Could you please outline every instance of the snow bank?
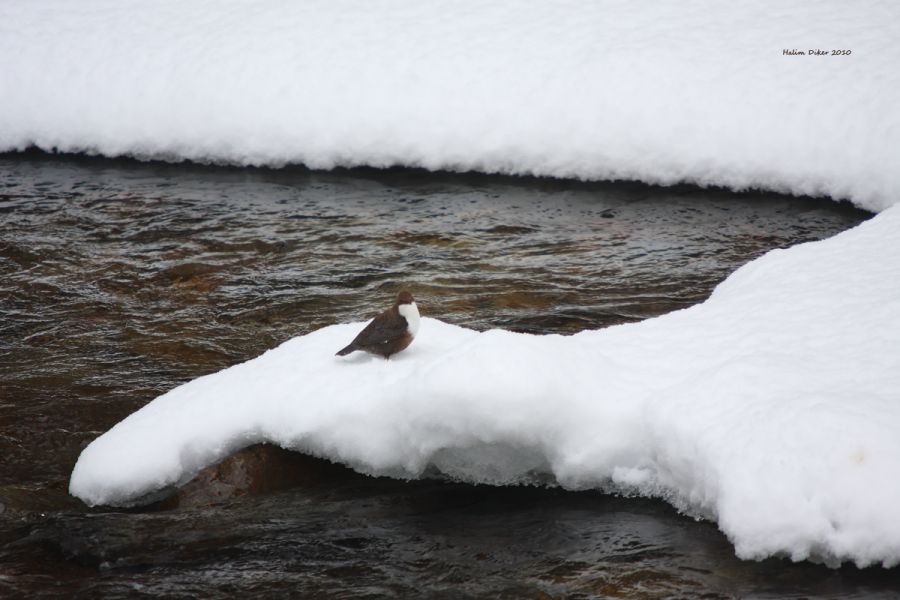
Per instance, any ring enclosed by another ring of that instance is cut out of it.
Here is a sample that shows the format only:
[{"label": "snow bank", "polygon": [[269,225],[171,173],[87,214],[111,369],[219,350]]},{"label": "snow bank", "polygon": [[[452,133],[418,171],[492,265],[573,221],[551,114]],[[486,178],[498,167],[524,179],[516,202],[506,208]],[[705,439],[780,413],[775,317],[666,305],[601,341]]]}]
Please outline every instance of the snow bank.
[{"label": "snow bank", "polygon": [[331,326],[291,340],[257,358],[174,389],[125,419],[85,449],[72,474],[70,492],[90,504],[125,504],[167,486],[176,485],[240,447],[264,440],[348,464],[362,472],[414,479],[433,468],[465,481],[509,484],[553,480],[570,489],[609,488],[663,497],[682,509],[716,520],[744,559],[774,555],[891,566],[900,559],[900,206],[833,238],[770,253],[738,270],[703,304],[654,319],[571,336],[535,336],[496,330],[480,333],[426,318],[412,347],[388,361],[358,353],[342,359],[333,355],[361,328],[361,323]]},{"label": "snow bank", "polygon": [[[0,151],[29,147],[119,155],[275,166],[294,161],[318,168],[358,165],[396,165],[596,179],[625,178],[665,184],[684,181],[739,188],[752,187],[849,199],[876,212],[900,199],[900,4],[893,0],[725,3],[712,0],[674,2],[458,1],[367,1],[250,2],[245,0],[34,0],[0,3]],[[850,50],[847,56],[793,56],[783,51]]]}]

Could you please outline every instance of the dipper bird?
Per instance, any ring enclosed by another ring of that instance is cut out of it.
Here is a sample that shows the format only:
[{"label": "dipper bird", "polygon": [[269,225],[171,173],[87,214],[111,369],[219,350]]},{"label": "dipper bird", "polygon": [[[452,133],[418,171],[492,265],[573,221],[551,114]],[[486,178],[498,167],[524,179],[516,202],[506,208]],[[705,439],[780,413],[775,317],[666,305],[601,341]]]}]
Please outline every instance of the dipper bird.
[{"label": "dipper bird", "polygon": [[359,350],[382,356],[386,359],[409,346],[417,332],[419,326],[420,316],[415,302],[412,295],[407,291],[401,291],[393,306],[375,317],[356,337],[349,345],[336,353],[337,356],[344,356],[354,351]]}]

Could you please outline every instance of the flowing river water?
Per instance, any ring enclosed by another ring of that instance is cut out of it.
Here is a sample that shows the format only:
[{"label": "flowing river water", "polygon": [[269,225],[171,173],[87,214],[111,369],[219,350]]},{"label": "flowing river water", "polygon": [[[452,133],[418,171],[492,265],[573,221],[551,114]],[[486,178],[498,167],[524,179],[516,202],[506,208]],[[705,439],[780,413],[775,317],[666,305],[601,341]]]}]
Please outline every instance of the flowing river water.
[{"label": "flowing river water", "polygon": [[783,559],[741,562],[713,523],[692,520],[659,501],[556,489],[474,486],[438,480],[407,482],[371,478],[321,463],[307,483],[181,506],[123,510],[88,508],[67,494],[68,476],[83,446],[153,398],[183,382],[251,358],[287,339],[331,323],[364,319],[381,310],[401,286],[413,290],[423,314],[480,330],[497,327],[535,333],[568,333],[648,318],[700,302],[734,269],[771,249],[828,237],[868,218],[864,212],[827,200],[682,187],[660,188],[631,183],[596,183],[398,170],[245,169],[26,154],[0,155],[0,597],[317,597],[570,598],[841,598],[898,597],[899,569],[835,569]]}]

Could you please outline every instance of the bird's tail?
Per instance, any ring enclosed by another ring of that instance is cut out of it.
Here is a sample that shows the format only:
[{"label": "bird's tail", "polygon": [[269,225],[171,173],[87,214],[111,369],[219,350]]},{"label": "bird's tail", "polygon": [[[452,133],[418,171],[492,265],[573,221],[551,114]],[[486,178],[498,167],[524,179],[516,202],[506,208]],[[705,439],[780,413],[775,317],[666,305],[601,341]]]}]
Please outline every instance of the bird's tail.
[{"label": "bird's tail", "polygon": [[336,353],[336,356],[344,356],[356,350],[356,347],[351,342],[351,344],[340,350]]}]

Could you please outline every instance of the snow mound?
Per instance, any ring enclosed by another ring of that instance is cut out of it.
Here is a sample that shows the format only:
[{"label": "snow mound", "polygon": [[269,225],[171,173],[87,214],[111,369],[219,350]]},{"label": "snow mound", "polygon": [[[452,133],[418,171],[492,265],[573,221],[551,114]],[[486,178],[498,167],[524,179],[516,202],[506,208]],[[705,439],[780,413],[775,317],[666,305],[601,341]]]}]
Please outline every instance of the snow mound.
[{"label": "snow mound", "polygon": [[684,510],[716,520],[743,559],[785,554],[792,558],[891,566],[900,562],[900,309],[900,206],[829,240],[774,251],[736,271],[703,304],[642,322],[568,336],[536,336],[496,330],[480,333],[426,318],[412,347],[387,361],[358,353],[342,359],[333,355],[361,328],[361,323],[334,325],[291,340],[253,360],[182,385],[148,404],[86,447],[73,470],[70,492],[90,504],[127,504],[163,488],[185,482],[201,469],[245,445],[265,441],[338,461],[366,473],[413,479],[436,469],[462,481],[511,484],[551,480],[569,489],[603,488],[662,497]]},{"label": "snow mound", "polygon": [[[245,165],[300,163],[316,168],[395,165],[592,179],[632,179],[661,184],[688,182],[741,189],[749,187],[851,199],[863,208],[881,211],[900,197],[900,3],[893,0],[725,3],[712,0],[631,3],[618,1],[367,1],[246,2],[239,0],[39,0],[0,3],[0,152],[30,147],[173,160],[187,159]],[[792,51],[824,50],[826,55],[785,55]]]}]

